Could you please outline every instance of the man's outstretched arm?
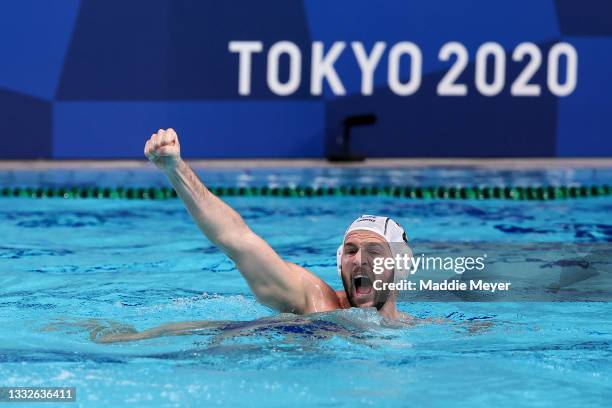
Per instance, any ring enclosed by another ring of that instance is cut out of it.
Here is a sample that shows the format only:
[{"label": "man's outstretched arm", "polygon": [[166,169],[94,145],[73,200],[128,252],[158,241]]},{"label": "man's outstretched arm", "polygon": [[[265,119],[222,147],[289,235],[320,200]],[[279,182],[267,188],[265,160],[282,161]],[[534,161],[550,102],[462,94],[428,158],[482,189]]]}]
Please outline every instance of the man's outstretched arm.
[{"label": "man's outstretched arm", "polygon": [[177,135],[173,129],[160,130],[147,141],[144,151],[147,158],[163,171],[202,232],[230,258],[234,261],[255,295],[260,302],[282,312],[307,313],[335,308],[332,288],[325,284],[322,280],[301,267],[283,261],[273,249],[247,226],[239,214],[208,190],[193,171],[180,157],[180,147]]}]

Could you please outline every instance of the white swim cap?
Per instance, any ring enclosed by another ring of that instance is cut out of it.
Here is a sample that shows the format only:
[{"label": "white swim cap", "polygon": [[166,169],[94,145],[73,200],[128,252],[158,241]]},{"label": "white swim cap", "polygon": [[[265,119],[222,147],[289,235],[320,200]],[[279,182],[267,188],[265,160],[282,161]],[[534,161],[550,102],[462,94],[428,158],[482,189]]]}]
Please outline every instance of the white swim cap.
[{"label": "white swim cap", "polygon": [[408,244],[408,239],[404,230],[400,224],[388,217],[369,215],[362,215],[349,226],[344,235],[343,241],[337,251],[337,269],[340,276],[341,274],[341,260],[343,252],[344,241],[349,233],[356,230],[365,230],[373,232],[384,238],[389,244],[392,255],[395,259],[398,254],[402,260],[406,253],[411,261],[407,264],[408,268],[404,268],[403,263],[399,269],[396,264],[394,279],[395,283],[408,277],[408,270],[412,264],[412,252]]}]

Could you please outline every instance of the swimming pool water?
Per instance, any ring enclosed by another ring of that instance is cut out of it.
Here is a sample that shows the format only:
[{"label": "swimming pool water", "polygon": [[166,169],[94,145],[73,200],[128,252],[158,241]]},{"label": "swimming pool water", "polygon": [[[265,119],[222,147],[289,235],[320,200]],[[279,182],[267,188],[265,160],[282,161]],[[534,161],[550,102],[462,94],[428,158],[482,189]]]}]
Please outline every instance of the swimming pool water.
[{"label": "swimming pool water", "polygon": [[[399,303],[400,310],[422,317],[445,317],[453,323],[419,325],[408,329],[389,328],[372,310],[349,310],[306,316],[278,315],[257,303],[233,265],[201,235],[178,200],[160,201],[30,199],[0,198],[0,386],[76,386],[79,406],[222,406],[351,405],[376,406],[607,406],[612,397],[612,307],[607,302],[463,302]],[[435,242],[580,243],[612,243],[612,198],[540,202],[434,200],[418,201],[380,197],[271,198],[243,197],[226,199],[284,258],[310,268],[337,289],[342,287],[335,270],[335,250],[348,223],[362,213],[384,214],[398,219],[407,230],[415,250]],[[205,330],[196,335],[167,337],[127,343],[99,344],[91,340],[87,328],[79,326],[93,319],[103,326],[113,321],[143,329],[164,323],[187,320],[218,320],[243,321],[231,329]],[[36,185],[65,182],[58,176],[13,173],[1,175],[0,180],[28,178]],[[288,172],[279,179],[313,183],[313,176]],[[525,176],[528,182],[541,183],[557,176],[539,173]],[[426,172],[414,175],[422,183],[436,183]],[[235,182],[240,173],[219,174],[220,179]],[[465,169],[456,180],[468,182],[473,174]],[[340,172],[333,177],[358,179],[364,176]],[[97,181],[117,177],[118,173],[94,175]],[[599,172],[600,181],[611,182],[606,173]],[[564,182],[576,182],[576,177],[565,174]],[[521,259],[530,257],[527,251],[516,255]],[[490,172],[488,179],[503,176]]]}]

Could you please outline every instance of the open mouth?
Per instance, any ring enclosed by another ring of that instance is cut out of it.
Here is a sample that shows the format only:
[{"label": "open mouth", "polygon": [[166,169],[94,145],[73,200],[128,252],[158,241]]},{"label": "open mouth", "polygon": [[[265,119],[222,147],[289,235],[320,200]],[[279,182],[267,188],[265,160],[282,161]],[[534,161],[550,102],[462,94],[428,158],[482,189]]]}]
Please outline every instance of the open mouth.
[{"label": "open mouth", "polygon": [[372,281],[366,276],[355,276],[353,279],[355,289],[357,294],[363,295],[371,293],[373,286]]}]

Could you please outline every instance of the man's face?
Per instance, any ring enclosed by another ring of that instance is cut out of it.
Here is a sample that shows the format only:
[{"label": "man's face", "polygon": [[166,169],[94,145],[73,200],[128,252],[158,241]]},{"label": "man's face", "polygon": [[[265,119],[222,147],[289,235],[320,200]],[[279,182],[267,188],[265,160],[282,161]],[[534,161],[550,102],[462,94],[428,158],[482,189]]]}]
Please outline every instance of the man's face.
[{"label": "man's face", "polygon": [[375,258],[391,258],[392,256],[388,243],[380,235],[364,230],[356,230],[349,233],[346,237],[343,248],[343,254],[341,260],[341,276],[348,300],[353,307],[375,307],[380,308],[389,297],[389,290],[375,290],[373,286],[375,280],[380,280],[387,283],[393,282],[393,268],[387,269],[382,265],[383,272],[379,274],[373,273]]}]

